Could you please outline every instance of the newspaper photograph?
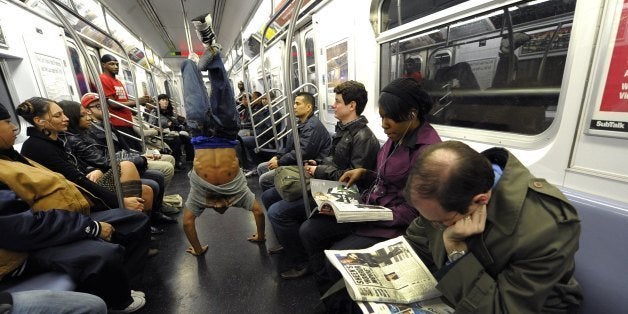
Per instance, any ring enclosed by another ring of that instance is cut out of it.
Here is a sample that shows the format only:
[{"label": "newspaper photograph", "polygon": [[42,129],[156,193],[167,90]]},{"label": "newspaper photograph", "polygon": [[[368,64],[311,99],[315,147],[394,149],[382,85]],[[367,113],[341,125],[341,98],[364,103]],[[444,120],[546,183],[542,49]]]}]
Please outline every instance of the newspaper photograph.
[{"label": "newspaper photograph", "polygon": [[358,305],[364,314],[439,314],[452,314],[456,311],[446,304],[439,298],[434,298],[425,301],[421,301],[408,304],[382,303],[374,302],[358,302]]}]

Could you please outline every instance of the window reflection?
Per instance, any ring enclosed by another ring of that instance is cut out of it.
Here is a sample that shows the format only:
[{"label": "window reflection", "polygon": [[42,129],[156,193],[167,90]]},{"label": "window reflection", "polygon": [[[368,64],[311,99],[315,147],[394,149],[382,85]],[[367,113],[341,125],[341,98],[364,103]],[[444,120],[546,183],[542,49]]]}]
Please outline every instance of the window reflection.
[{"label": "window reflection", "polygon": [[[410,34],[403,38],[381,45],[381,58],[382,72],[380,84],[384,85],[397,77],[410,77],[421,81],[435,99],[436,103],[430,117],[430,122],[446,125],[532,135],[545,131],[551,124],[555,116],[570,38],[575,0],[550,0],[526,2],[486,12],[437,27],[426,32]],[[384,1],[382,10],[387,9],[390,15],[390,6],[398,1]]]}]

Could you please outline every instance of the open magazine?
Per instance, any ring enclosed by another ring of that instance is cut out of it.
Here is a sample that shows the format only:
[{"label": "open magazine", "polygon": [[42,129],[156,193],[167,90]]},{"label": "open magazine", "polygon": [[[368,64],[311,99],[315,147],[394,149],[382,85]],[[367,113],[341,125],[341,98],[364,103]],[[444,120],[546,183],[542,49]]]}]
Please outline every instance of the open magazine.
[{"label": "open magazine", "polygon": [[[408,308],[420,308],[427,313],[453,313],[454,310],[442,302],[439,298],[441,294],[436,288],[437,282],[425,265],[420,259],[402,235],[398,237],[379,243],[367,249],[345,250],[325,250],[326,256],[340,272],[344,278],[347,290],[352,299],[356,301],[361,301],[360,306],[365,313],[413,313],[403,311]],[[397,303],[401,304],[380,304],[374,302]],[[431,308],[431,312],[426,310]]]},{"label": "open magazine", "polygon": [[347,222],[376,221],[393,220],[393,215],[391,210],[383,206],[363,204],[359,204],[360,193],[355,185],[349,188],[341,183],[334,181],[315,179],[310,179],[310,183],[311,193],[320,211],[327,209],[333,211],[338,223]]}]

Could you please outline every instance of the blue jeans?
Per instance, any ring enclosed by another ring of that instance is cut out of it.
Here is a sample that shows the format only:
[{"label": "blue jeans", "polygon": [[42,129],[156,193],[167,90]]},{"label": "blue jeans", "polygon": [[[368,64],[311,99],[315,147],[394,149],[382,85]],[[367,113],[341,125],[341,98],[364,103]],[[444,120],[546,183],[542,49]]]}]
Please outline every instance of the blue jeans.
[{"label": "blue jeans", "polygon": [[10,313],[20,314],[25,313],[45,313],[60,314],[64,313],[79,314],[107,314],[107,307],[104,301],[98,297],[90,294],[68,291],[59,291],[31,290],[31,291],[12,292],[13,305]]},{"label": "blue jeans", "polygon": [[268,166],[268,162],[263,162],[258,165],[257,169],[259,177],[258,180],[259,180],[259,184],[263,192],[268,190],[269,189],[274,187],[274,182],[275,170],[270,170]]},{"label": "blue jeans", "polygon": [[239,158],[243,165],[245,169],[252,170],[256,169],[258,164],[259,164],[264,160],[268,160],[272,157],[272,153],[270,154],[262,152],[258,153],[255,152],[256,145],[255,141],[255,137],[251,136],[239,136],[240,141]]},{"label": "blue jeans", "polygon": [[[188,59],[184,60],[181,66],[181,70],[183,82],[184,105],[189,128],[193,136],[205,136],[210,137],[214,136],[231,140],[235,140],[239,129],[239,116],[236,108],[235,97],[227,76],[222,59],[217,54],[209,63],[205,69],[199,69],[195,63]],[[208,71],[209,78],[211,85],[211,94],[208,98],[205,85],[203,81],[199,70],[204,70]]]},{"label": "blue jeans", "polygon": [[284,247],[286,260],[289,268],[299,268],[308,263],[308,256],[303,246],[299,237],[299,229],[302,223],[307,219],[304,207],[304,203],[302,199],[289,202],[282,199],[275,188],[271,188],[262,194],[262,202],[267,210],[269,219],[278,242]]}]

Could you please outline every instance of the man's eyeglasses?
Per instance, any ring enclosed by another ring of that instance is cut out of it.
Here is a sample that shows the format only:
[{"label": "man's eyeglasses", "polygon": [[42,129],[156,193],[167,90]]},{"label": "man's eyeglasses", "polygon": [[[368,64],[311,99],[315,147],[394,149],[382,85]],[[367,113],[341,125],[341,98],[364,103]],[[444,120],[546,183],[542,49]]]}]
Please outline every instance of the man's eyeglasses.
[{"label": "man's eyeglasses", "polygon": [[101,109],[101,105],[100,104],[96,104],[94,105],[90,105],[85,108],[88,109],[93,109],[91,108]]}]

